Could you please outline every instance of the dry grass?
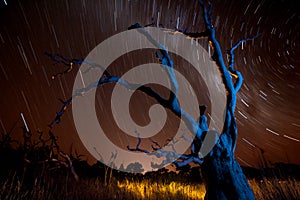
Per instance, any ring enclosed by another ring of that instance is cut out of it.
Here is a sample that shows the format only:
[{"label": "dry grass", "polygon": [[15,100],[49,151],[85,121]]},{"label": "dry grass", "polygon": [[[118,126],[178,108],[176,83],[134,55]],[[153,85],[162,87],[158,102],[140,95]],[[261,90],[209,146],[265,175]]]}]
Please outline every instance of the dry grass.
[{"label": "dry grass", "polygon": [[293,178],[289,178],[288,180],[284,180],[276,178],[272,179],[265,179],[258,181],[252,179],[249,182],[252,188],[255,195],[256,199],[266,200],[281,199],[300,199],[300,182]]},{"label": "dry grass", "polygon": [[[77,181],[70,175],[61,175],[51,176],[48,174],[39,176],[35,179],[32,187],[29,187],[18,178],[16,174],[12,174],[5,181],[1,181],[0,199],[85,199],[166,199],[203,199],[205,194],[205,188],[203,184],[178,182],[165,182],[145,179],[141,180],[126,179],[121,181],[113,177],[109,184],[105,185],[102,179],[98,178],[82,178]],[[257,199],[300,199],[300,181],[291,178],[288,180],[282,180],[278,179],[268,180],[266,179],[257,181],[253,179],[249,181]]]},{"label": "dry grass", "polygon": [[153,181],[145,180],[139,182],[137,181],[132,182],[134,181],[125,180],[127,181],[119,182],[117,184],[119,188],[123,188],[128,192],[134,194],[137,198],[142,199],[172,199],[176,198],[177,199],[204,199],[205,192],[205,188],[203,184],[191,184],[176,182],[172,181],[171,183],[165,183],[161,182],[155,183],[150,183]]}]

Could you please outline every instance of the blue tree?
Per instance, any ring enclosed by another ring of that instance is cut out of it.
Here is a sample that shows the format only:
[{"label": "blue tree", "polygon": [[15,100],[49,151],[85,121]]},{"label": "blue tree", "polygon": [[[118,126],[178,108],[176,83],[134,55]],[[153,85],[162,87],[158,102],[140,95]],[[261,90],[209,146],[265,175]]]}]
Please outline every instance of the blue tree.
[{"label": "blue tree", "polygon": [[[186,30],[176,30],[192,38],[207,38],[210,45],[213,50],[212,58],[218,67],[227,93],[225,120],[222,132],[215,142],[213,149],[203,158],[199,153],[200,149],[203,144],[204,139],[209,132],[207,124],[207,119],[205,115],[206,106],[199,106],[200,114],[199,122],[197,121],[181,108],[178,101],[178,85],[175,74],[173,62],[164,46],[155,41],[139,24],[132,25],[129,29],[137,28],[143,34],[156,46],[160,48],[160,52],[156,54],[160,61],[164,70],[166,71],[170,80],[173,91],[168,98],[164,98],[149,87],[141,85],[138,89],[156,100],[156,101],[182,119],[191,132],[194,134],[195,138],[192,142],[189,154],[178,155],[175,151],[166,151],[155,142],[156,146],[152,146],[153,152],[139,148],[142,140],[138,137],[138,143],[135,148],[127,147],[129,151],[138,151],[150,155],[167,158],[161,164],[153,163],[154,168],[163,166],[166,163],[179,157],[174,163],[178,166],[183,166],[193,162],[201,165],[202,174],[206,188],[206,192],[205,199],[255,199],[254,195],[242,170],[234,155],[238,131],[235,117],[236,95],[242,85],[243,79],[242,74],[234,68],[234,50],[241,44],[246,41],[256,39],[258,35],[252,38],[246,38],[239,41],[226,52],[229,57],[229,62],[226,64],[223,58],[222,50],[215,34],[215,30],[211,16],[212,9],[212,5],[209,1],[207,5],[203,0],[198,0],[202,10],[205,29],[203,32],[191,33]],[[108,72],[104,71],[102,76],[97,83],[93,83],[80,91],[78,91],[78,95],[92,87],[97,87],[106,83],[117,82],[130,89],[135,87],[134,85],[116,76],[112,75]],[[47,54],[46,55],[56,62],[67,66],[68,68],[65,72],[54,75],[54,78],[72,70],[74,64],[81,64],[84,60],[69,59],[59,54]],[[59,124],[61,117],[74,97],[73,95],[70,99],[63,103],[63,107],[49,126],[52,127],[55,122]]]},{"label": "blue tree", "polygon": [[[166,50],[162,48],[161,53],[157,55],[163,65],[168,67],[168,73],[174,88],[176,88],[174,93],[172,93],[167,101],[166,106],[164,101],[159,102],[164,106],[169,109],[175,114],[182,117],[188,127],[195,136],[191,146],[191,153],[187,155],[181,155],[178,160],[174,162],[177,166],[183,166],[193,162],[201,165],[201,169],[206,187],[206,192],[205,199],[255,199],[254,195],[242,170],[234,155],[238,131],[235,117],[236,95],[242,85],[243,79],[242,74],[234,68],[234,50],[240,46],[243,42],[257,38],[259,34],[252,38],[246,38],[239,41],[228,50],[226,52],[230,58],[227,66],[223,58],[221,46],[216,38],[215,31],[211,17],[212,5],[210,2],[208,6],[201,0],[199,0],[202,10],[206,31],[197,33],[190,33],[186,30],[183,31],[179,30],[178,31],[192,38],[207,38],[213,50],[212,58],[218,67],[224,84],[227,91],[227,96],[225,120],[222,132],[215,145],[211,151],[203,158],[198,153],[205,137],[208,132],[207,121],[205,114],[206,106],[200,106],[200,119],[198,124],[183,110],[179,106],[176,92],[178,87],[174,71],[173,63]],[[154,152],[158,157],[165,156],[167,161],[177,156],[175,151],[171,152],[167,152],[160,148],[160,152],[155,148],[152,147]],[[129,28],[141,28],[137,23]],[[154,168],[158,164],[153,164]]]}]

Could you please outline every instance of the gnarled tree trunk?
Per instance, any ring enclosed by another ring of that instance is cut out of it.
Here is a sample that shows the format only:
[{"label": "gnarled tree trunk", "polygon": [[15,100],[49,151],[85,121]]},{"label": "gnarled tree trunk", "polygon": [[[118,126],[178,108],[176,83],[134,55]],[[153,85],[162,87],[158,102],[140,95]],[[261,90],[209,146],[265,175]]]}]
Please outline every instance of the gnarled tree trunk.
[{"label": "gnarled tree trunk", "polygon": [[205,157],[203,163],[201,167],[202,173],[206,188],[205,200],[246,200],[250,200],[255,199],[254,195],[250,186],[239,164],[236,160],[232,151],[228,150],[228,139],[224,133],[220,137],[218,142],[210,153],[210,154]]}]

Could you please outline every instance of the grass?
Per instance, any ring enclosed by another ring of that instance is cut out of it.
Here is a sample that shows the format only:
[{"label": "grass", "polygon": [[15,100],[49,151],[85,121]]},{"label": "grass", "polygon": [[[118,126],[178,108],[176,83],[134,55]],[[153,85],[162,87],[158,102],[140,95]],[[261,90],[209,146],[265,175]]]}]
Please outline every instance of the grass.
[{"label": "grass", "polygon": [[[205,188],[203,184],[194,182],[192,183],[180,181],[171,181],[155,180],[147,178],[143,179],[127,178],[120,180],[116,177],[112,177],[109,184],[105,184],[102,178],[80,178],[77,182],[70,173],[60,174],[53,174],[45,172],[34,179],[32,185],[29,184],[21,180],[16,173],[10,173],[5,181],[1,180],[0,191],[0,199],[86,199],[170,199],[204,199],[205,192]],[[253,179],[249,180],[251,186],[257,199],[300,199],[300,181],[292,178],[285,180],[275,178],[273,179],[267,179],[257,180]]]},{"label": "grass", "polygon": [[131,181],[127,180],[123,182],[118,182],[118,188],[124,188],[124,190],[130,193],[134,196],[139,199],[204,199],[205,192],[205,188],[203,184],[192,184],[176,182],[172,181],[171,183],[165,183],[161,182],[153,183],[153,180]]},{"label": "grass", "polygon": [[253,179],[249,181],[251,187],[255,195],[256,199],[266,200],[281,199],[291,199],[289,200],[296,199],[300,199],[300,182],[293,178],[289,178],[288,180],[283,180],[278,178],[268,179],[264,179],[266,178],[263,179],[258,181]]}]

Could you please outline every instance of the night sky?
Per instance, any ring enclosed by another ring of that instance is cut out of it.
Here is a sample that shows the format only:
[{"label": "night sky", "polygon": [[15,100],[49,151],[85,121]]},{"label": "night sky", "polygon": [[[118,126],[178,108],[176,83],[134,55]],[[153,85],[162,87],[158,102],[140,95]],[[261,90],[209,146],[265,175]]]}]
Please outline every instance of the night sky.
[{"label": "night sky", "polygon": [[[105,39],[120,32],[127,30],[127,27],[137,22],[144,25],[152,23],[162,23],[165,27],[173,29],[177,24],[179,29],[189,28],[191,32],[204,30],[201,11],[197,1],[169,0],[114,0],[9,0],[1,0],[0,15],[0,89],[1,93],[0,104],[0,132],[10,132],[18,139],[22,132],[20,128],[24,125],[20,114],[23,113],[30,131],[34,133],[38,130],[48,132],[48,126],[62,106],[59,98],[66,100],[71,96],[73,85],[79,66],[75,66],[71,72],[52,80],[52,75],[66,70],[66,66],[56,64],[43,53],[46,51],[52,53],[60,53],[67,57],[81,59],[85,58],[90,51]],[[299,24],[300,16],[297,7],[297,0],[226,0],[224,1],[214,1],[213,16],[217,37],[224,51],[241,38],[253,36],[260,32],[260,37],[254,41],[249,41],[235,51],[237,69],[241,71],[245,79],[242,89],[238,94],[238,99],[236,113],[239,133],[236,156],[241,165],[257,167],[261,165],[262,156],[270,164],[277,162],[295,163],[300,165],[300,161],[298,153],[300,148],[300,109],[299,105],[300,97]],[[62,124],[53,126],[53,131],[59,138],[60,145],[68,151],[71,145],[90,160],[92,159],[81,143],[74,126],[72,118],[72,110],[70,106],[62,118]],[[118,75],[130,68],[148,61],[155,61],[154,51],[144,51],[141,60],[134,59],[139,52],[132,52],[112,64],[112,71]],[[99,121],[106,124],[111,133],[110,138],[116,143],[125,148],[127,144],[133,144],[136,140],[130,137],[124,136],[113,126],[112,119],[104,111],[98,115]],[[104,99],[109,99],[113,84],[97,89],[98,110],[104,110],[108,108]],[[147,107],[134,100],[137,107],[133,108],[133,118],[140,124],[147,123]],[[168,112],[170,119],[162,134],[167,133],[168,135],[158,137],[167,139],[170,135],[169,130],[178,124],[178,119]],[[178,67],[188,65],[183,61],[178,61]],[[136,100],[146,96],[137,93]],[[202,102],[207,104],[207,97],[203,96]],[[116,70],[113,66],[120,66]]]}]

